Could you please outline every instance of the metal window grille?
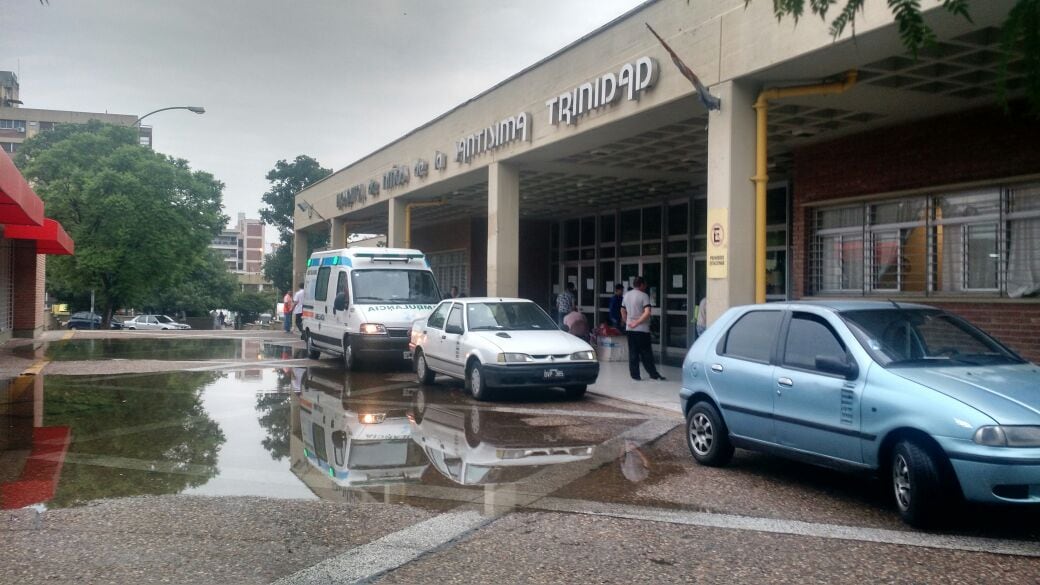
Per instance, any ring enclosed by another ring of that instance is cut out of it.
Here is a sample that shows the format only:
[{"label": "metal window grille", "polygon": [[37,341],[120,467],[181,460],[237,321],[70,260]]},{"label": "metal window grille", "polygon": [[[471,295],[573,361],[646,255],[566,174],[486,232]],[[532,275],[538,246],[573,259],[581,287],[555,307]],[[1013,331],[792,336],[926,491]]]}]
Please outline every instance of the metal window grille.
[{"label": "metal window grille", "polygon": [[0,240],[0,332],[10,332],[13,328],[13,294],[14,290],[12,266],[12,256],[13,252],[9,241]]},{"label": "metal window grille", "polygon": [[442,294],[448,295],[452,286],[457,286],[460,293],[469,294],[468,279],[469,258],[467,250],[453,250],[426,254],[429,263]]},{"label": "metal window grille", "polygon": [[964,294],[1004,296],[1015,298],[1040,295],[1040,184],[997,186],[847,206],[817,209],[811,226],[809,280],[812,294],[870,295],[886,296],[894,294],[955,296]]}]

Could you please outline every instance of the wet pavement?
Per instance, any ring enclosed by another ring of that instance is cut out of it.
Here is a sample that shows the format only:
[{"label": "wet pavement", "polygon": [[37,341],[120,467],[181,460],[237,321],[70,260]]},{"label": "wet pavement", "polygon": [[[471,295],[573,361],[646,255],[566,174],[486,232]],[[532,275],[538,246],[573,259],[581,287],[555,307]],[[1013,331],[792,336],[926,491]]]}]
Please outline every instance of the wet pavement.
[{"label": "wet pavement", "polygon": [[686,448],[681,418],[676,413],[592,394],[577,402],[552,389],[497,396],[492,402],[475,403],[450,379],[421,387],[405,366],[346,373],[334,360],[306,360],[298,338],[278,332],[191,332],[161,335],[138,332],[49,332],[43,343],[12,342],[0,351],[0,419],[4,433],[0,438],[0,542],[6,543],[0,582],[156,582],[313,583],[381,580],[387,582],[631,582],[635,581],[786,582],[884,581],[889,582],[1036,582],[1040,573],[1040,511],[961,506],[951,510],[949,525],[937,534],[913,530],[900,523],[882,483],[743,451],[723,470],[694,465]]}]

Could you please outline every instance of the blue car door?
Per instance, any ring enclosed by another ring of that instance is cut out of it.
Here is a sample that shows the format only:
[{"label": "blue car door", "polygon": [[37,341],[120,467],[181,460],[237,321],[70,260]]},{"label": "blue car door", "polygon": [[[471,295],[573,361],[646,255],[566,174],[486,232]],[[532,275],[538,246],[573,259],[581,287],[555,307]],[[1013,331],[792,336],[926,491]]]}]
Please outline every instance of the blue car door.
[{"label": "blue car door", "polygon": [[774,441],[773,403],[774,397],[774,369],[772,358],[783,314],[781,310],[760,309],[750,311],[737,319],[719,342],[705,367],[709,382],[716,395],[725,422],[732,435],[770,443]]},{"label": "blue car door", "polygon": [[860,431],[860,400],[864,384],[862,380],[848,380],[844,374],[834,372],[834,366],[828,367],[824,363],[851,363],[845,342],[824,316],[802,311],[793,311],[786,327],[774,379],[776,432],[778,443],[783,446],[856,463],[862,462]]}]

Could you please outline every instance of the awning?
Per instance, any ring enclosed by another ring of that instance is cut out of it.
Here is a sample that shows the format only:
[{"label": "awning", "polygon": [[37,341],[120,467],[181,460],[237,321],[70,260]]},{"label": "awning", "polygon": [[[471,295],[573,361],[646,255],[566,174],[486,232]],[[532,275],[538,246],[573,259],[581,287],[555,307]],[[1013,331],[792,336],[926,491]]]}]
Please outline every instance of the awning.
[{"label": "awning", "polygon": [[44,217],[42,226],[30,226],[8,225],[4,228],[3,237],[9,239],[15,239],[36,240],[36,254],[69,255],[74,254],[74,242],[57,221]]},{"label": "awning", "polygon": [[15,166],[5,151],[0,156],[0,224],[9,225],[23,225],[42,226],[44,218],[44,206],[42,200],[36,195]]}]

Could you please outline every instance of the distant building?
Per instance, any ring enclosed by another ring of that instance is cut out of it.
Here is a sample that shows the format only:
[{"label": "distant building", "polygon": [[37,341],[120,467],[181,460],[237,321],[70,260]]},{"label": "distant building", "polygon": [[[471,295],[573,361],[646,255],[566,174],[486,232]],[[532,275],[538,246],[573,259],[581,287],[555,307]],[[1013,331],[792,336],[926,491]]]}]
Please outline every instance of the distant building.
[{"label": "distant building", "polygon": [[[100,113],[23,108],[17,76],[11,71],[0,71],[0,149],[13,155],[24,141],[39,133],[52,129],[55,125],[64,123],[83,124],[95,119],[107,123],[124,126],[131,126],[138,120],[137,115]],[[152,127],[143,125],[139,131],[139,140],[141,145],[152,148]]]},{"label": "distant building", "polygon": [[239,213],[237,223],[234,228],[225,229],[213,239],[210,247],[218,252],[223,258],[227,269],[236,275],[241,290],[262,291],[272,284],[264,279],[262,272],[264,253],[264,225],[259,219],[247,219],[244,213]]}]

